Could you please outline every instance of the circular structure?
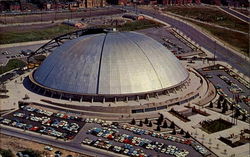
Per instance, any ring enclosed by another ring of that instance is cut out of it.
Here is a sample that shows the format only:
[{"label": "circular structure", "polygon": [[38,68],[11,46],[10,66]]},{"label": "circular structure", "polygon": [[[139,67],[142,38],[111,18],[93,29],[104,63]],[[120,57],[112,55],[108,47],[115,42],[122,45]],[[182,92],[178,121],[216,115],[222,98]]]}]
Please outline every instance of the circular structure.
[{"label": "circular structure", "polygon": [[182,84],[187,80],[189,74],[185,68],[181,65],[176,57],[167,49],[163,45],[151,38],[139,33],[133,32],[106,32],[108,33],[103,33],[87,35],[69,41],[54,50],[52,54],[48,56],[39,68],[33,73],[32,77],[33,83],[52,93],[61,94],[65,97],[95,97],[95,100],[101,100],[104,98],[121,98],[130,97],[126,99],[136,99],[136,97],[148,94],[162,93],[168,89],[176,87]]}]

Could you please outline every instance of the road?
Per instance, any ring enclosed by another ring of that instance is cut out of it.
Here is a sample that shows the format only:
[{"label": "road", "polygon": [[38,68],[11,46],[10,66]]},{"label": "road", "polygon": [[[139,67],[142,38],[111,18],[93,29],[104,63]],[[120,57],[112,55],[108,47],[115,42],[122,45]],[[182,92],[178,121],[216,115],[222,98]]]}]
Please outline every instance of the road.
[{"label": "road", "polygon": [[246,22],[250,22],[250,19],[247,17],[239,13],[238,12],[231,9],[227,7],[221,7],[221,9],[229,13],[230,14],[232,14],[237,17],[241,19]]},{"label": "road", "polygon": [[[229,64],[240,72],[250,77],[250,70],[249,72],[250,67],[250,63],[230,50],[224,47],[217,43],[212,39],[191,26],[181,21],[180,21],[168,16],[162,15],[153,11],[138,8],[138,11],[143,14],[153,17],[167,23],[176,28],[182,32],[191,39],[209,51],[216,54],[217,60],[228,62],[227,63]],[[130,7],[125,7],[125,9],[132,11],[134,11],[134,9]]]},{"label": "road", "polygon": [[[112,154],[111,154],[107,152],[99,151],[94,150],[86,147],[81,146],[81,144],[79,143],[74,142],[74,140],[70,142],[67,142],[67,144],[63,141],[52,139],[54,138],[49,138],[45,136],[42,136],[26,132],[20,131],[16,129],[10,129],[5,127],[1,127],[0,133],[7,134],[5,135],[13,136],[25,139],[36,142],[45,144],[50,145],[64,149],[80,153],[92,156],[98,156],[107,157],[114,156],[113,152]],[[80,135],[80,132],[79,133]]]}]

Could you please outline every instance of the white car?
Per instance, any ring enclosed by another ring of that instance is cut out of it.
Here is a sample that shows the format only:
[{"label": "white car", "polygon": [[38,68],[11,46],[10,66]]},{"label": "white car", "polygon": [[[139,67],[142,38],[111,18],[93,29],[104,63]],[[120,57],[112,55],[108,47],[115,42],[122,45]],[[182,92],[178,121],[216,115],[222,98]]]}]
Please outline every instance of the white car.
[{"label": "white car", "polygon": [[47,150],[52,151],[53,149],[53,148],[49,146],[45,146],[44,149]]}]

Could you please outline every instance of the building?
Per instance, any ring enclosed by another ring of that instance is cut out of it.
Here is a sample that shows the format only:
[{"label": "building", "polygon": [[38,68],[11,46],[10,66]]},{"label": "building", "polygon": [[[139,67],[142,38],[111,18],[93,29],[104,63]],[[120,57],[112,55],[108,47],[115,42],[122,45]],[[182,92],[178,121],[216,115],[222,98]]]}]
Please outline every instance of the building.
[{"label": "building", "polygon": [[181,65],[175,56],[162,45],[156,41],[144,35],[132,32],[120,33],[117,32],[113,33],[102,33],[100,34],[81,37],[77,40],[73,40],[55,50],[32,75],[36,84],[47,90],[66,97],[73,97],[76,99],[86,99],[87,100],[92,98],[96,101],[103,101],[104,98],[107,101],[121,100],[122,101],[126,99],[135,100],[138,95],[145,98],[147,94],[151,95],[155,93],[161,94],[166,90],[181,85],[187,80],[189,75],[185,68]]},{"label": "building", "polygon": [[[35,95],[36,99],[57,106],[61,106],[83,110],[90,115],[92,114],[102,116],[114,116],[109,114],[114,112],[115,116],[124,115],[129,116],[132,114],[147,113],[168,108],[169,106],[187,103],[199,97],[205,90],[208,86],[200,74],[190,68],[186,69],[170,51],[160,43],[146,35],[134,32],[119,32],[102,29],[91,29],[85,31],[84,35],[72,39],[65,42],[52,51],[52,52],[43,62],[40,66],[29,74],[28,81],[24,87]],[[61,36],[55,40],[58,41],[66,37]]]}]

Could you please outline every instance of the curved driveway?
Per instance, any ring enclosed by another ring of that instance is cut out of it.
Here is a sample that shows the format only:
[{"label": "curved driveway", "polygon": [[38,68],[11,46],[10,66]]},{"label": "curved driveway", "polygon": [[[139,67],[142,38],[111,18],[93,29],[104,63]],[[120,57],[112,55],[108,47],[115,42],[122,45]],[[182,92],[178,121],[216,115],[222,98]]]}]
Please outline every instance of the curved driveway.
[{"label": "curved driveway", "polygon": [[[162,15],[153,11],[138,8],[138,11],[143,14],[156,18],[167,23],[183,32],[184,34],[204,48],[213,53],[217,56],[217,60],[224,61],[228,63],[233,67],[242,73],[250,77],[250,63],[245,59],[244,59],[233,52],[217,43],[212,39],[197,30],[191,26],[181,21],[180,21],[168,16]],[[134,11],[133,8],[126,7],[127,10]]]}]

